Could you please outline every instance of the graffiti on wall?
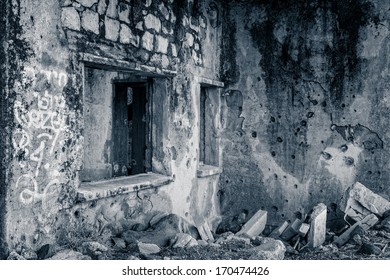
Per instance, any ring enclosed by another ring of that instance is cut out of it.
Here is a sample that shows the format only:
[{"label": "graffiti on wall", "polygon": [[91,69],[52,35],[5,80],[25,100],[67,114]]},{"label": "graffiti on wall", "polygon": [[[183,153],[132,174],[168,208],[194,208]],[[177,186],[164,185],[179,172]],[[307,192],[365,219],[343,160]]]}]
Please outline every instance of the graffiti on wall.
[{"label": "graffiti on wall", "polygon": [[62,95],[62,90],[69,80],[66,72],[45,70],[36,70],[32,68],[27,68],[24,73],[26,79],[23,83],[29,85],[33,90],[24,95],[22,100],[17,100],[14,105],[14,114],[16,122],[16,129],[13,135],[12,142],[14,150],[14,158],[17,159],[22,172],[16,182],[16,189],[19,194],[19,200],[24,205],[31,205],[41,202],[43,209],[50,207],[51,203],[55,197],[55,193],[59,188],[60,182],[56,176],[55,171],[50,171],[60,151],[58,148],[61,135],[67,130],[65,98]]}]

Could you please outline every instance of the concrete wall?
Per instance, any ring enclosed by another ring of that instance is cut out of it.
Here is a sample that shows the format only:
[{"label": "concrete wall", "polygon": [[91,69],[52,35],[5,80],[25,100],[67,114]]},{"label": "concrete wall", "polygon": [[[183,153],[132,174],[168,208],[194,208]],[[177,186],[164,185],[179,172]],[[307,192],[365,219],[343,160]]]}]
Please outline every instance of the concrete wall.
[{"label": "concrete wall", "polygon": [[[7,165],[7,200],[5,230],[0,231],[5,233],[8,249],[37,248],[47,243],[58,242],[66,235],[77,232],[83,227],[95,235],[100,233],[102,217],[118,226],[125,220],[129,226],[141,220],[145,225],[157,210],[176,213],[192,221],[198,216],[213,220],[218,213],[199,207],[199,203],[206,204],[215,197],[218,176],[212,176],[199,183],[197,177],[199,136],[199,76],[218,80],[221,27],[220,7],[207,1],[144,1],[90,0],[36,1],[12,0],[13,26],[18,39],[14,41],[16,57],[10,52],[14,65],[8,65],[15,70],[10,80],[8,106],[1,109],[7,111],[9,121],[6,128],[10,137],[8,146],[11,158]],[[85,53],[127,65],[141,65],[144,72],[161,73],[162,69],[176,71],[177,75],[166,79],[167,93],[160,109],[169,122],[154,129],[165,139],[156,150],[158,157],[170,162],[153,162],[155,170],[170,164],[169,174],[175,179],[173,183],[162,187],[82,204],[76,204],[77,192],[80,186],[79,173],[83,166],[83,80],[83,68]],[[110,214],[115,210],[115,218]]]},{"label": "concrete wall", "polygon": [[337,218],[335,209],[344,190],[355,182],[360,181],[375,192],[388,198],[390,194],[389,181],[390,132],[388,124],[389,42],[389,3],[385,1],[363,1],[249,1],[235,1],[227,5],[224,26],[224,36],[221,74],[227,87],[226,91],[223,120],[224,170],[220,183],[220,199],[223,214],[234,216],[246,210],[253,213],[259,209],[267,209],[270,223],[274,225],[307,211],[318,202],[327,203],[329,222]]}]

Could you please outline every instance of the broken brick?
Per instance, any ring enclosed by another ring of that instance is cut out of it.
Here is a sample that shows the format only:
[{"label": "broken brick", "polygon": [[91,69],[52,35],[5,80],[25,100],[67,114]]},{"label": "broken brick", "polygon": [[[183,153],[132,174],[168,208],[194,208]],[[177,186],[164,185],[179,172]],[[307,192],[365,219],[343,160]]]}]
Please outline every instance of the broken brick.
[{"label": "broken brick", "polygon": [[390,209],[390,202],[381,196],[376,194],[367,188],[363,184],[356,182],[352,187],[348,188],[345,194],[341,200],[340,205],[341,210],[349,216],[356,221],[362,220],[367,214],[372,213],[381,216],[388,210]]},{"label": "broken brick", "polygon": [[300,236],[305,237],[308,232],[310,228],[310,225],[306,223],[302,223],[300,227],[299,228],[298,232]]},{"label": "broken brick", "polygon": [[367,216],[362,220],[357,222],[353,225],[340,236],[336,239],[333,243],[339,247],[340,247],[346,243],[352,236],[352,234],[357,227],[360,226],[366,231],[367,230],[373,226],[378,222],[378,219],[375,214],[371,214]]},{"label": "broken brick", "polygon": [[283,224],[273,230],[269,235],[269,237],[276,238],[277,238],[285,231],[289,224],[287,221],[284,221]]},{"label": "broken brick", "polygon": [[312,248],[315,248],[321,245],[325,242],[326,234],[326,226],[327,212],[327,208],[325,204],[321,203],[313,207],[313,211],[310,216],[310,229],[308,235],[308,246]]},{"label": "broken brick", "polygon": [[244,234],[250,237],[258,236],[258,235],[262,233],[265,227],[267,220],[267,211],[260,210],[254,214],[249,221],[246,222],[241,229],[237,234],[238,235],[242,235]]},{"label": "broken brick", "polygon": [[214,242],[214,238],[209,227],[207,222],[204,222],[202,225],[198,226],[197,227],[199,234],[202,240],[207,241],[209,241]]}]

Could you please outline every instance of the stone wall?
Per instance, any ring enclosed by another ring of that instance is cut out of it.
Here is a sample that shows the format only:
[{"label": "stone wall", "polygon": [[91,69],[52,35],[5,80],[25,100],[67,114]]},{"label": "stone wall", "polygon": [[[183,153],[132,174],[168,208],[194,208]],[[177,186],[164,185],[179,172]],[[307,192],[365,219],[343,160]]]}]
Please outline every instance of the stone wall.
[{"label": "stone wall", "polygon": [[[7,123],[5,129],[10,140],[7,146],[10,159],[1,175],[7,174],[7,194],[6,217],[4,233],[8,249],[38,248],[44,244],[57,242],[67,234],[76,233],[84,227],[95,234],[101,234],[102,226],[101,221],[115,222],[117,229],[124,216],[131,226],[139,220],[145,224],[158,211],[176,213],[190,221],[199,216],[214,220],[216,211],[205,211],[193,203],[192,195],[196,194],[198,203],[207,203],[204,199],[214,201],[218,176],[212,176],[206,180],[204,188],[198,185],[199,103],[200,77],[218,80],[221,27],[220,6],[210,1],[150,1],[88,0],[38,1],[10,0],[8,11],[12,11],[13,28],[9,34],[16,51],[10,49],[9,56],[13,64],[7,66],[13,71],[8,79],[0,79],[9,83],[7,107],[2,105],[2,129],[4,125],[3,110],[7,111]],[[169,174],[175,181],[165,186],[82,204],[77,204],[77,193],[80,186],[79,173],[83,166],[83,66],[87,55],[100,58],[103,63],[94,67],[112,70],[112,63],[103,64],[108,60],[122,66],[121,71],[128,66],[138,75],[166,75],[167,89],[164,104],[156,104],[156,109],[170,122],[155,128],[164,140],[156,149],[158,156],[170,162],[153,162],[155,171],[169,163]],[[113,210],[118,210],[115,217],[111,216]],[[148,206],[153,199],[153,209]]]},{"label": "stone wall", "polygon": [[358,180],[375,192],[387,197],[390,193],[387,183],[389,179],[389,129],[387,124],[388,110],[388,88],[389,4],[385,1],[249,1],[234,1],[228,5],[224,23],[227,29],[224,37],[221,74],[227,87],[224,110],[224,171],[220,183],[220,198],[223,214],[235,216],[245,210],[251,214],[261,208],[269,211],[269,221],[274,225],[305,213],[319,202],[325,202],[330,210],[329,221],[340,218],[336,210],[341,196],[346,188]]}]

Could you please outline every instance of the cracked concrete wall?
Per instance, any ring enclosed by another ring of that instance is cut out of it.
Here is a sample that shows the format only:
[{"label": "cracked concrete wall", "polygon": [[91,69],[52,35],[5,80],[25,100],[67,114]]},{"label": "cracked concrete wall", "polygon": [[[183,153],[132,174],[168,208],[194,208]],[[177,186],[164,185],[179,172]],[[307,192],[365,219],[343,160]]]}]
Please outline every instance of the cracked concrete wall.
[{"label": "cracked concrete wall", "polygon": [[390,157],[388,120],[389,48],[389,3],[385,1],[232,1],[228,6],[224,21],[226,27],[221,60],[221,75],[227,87],[223,112],[224,132],[224,172],[221,178],[219,195],[223,214],[234,216],[244,211],[252,213],[261,208],[268,211],[270,224],[275,225],[302,213],[306,213],[319,202],[326,203],[330,212],[328,216],[330,223],[338,218],[337,205],[346,188],[358,180],[372,190],[388,198],[390,191],[388,187]]},{"label": "cracked concrete wall", "polygon": [[[8,52],[10,63],[7,67],[10,72],[9,78],[0,80],[8,83],[8,98],[1,104],[2,112],[1,124],[7,132],[9,142],[4,143],[9,159],[2,168],[1,179],[7,187],[5,226],[0,232],[5,234],[6,247],[10,250],[15,249],[19,252],[24,248],[36,249],[44,244],[58,242],[66,231],[78,230],[84,225],[96,234],[101,233],[106,222],[119,228],[124,218],[131,225],[137,221],[147,222],[157,211],[166,211],[180,215],[192,222],[195,216],[214,218],[215,213],[201,209],[192,200],[207,204],[203,199],[214,201],[218,176],[214,176],[200,183],[205,185],[203,190],[197,179],[199,136],[199,77],[218,80],[221,27],[221,7],[211,1],[135,1],[99,0],[81,1],[65,0],[48,2],[40,1],[10,0],[7,10],[12,29],[9,33],[10,45]],[[159,112],[165,114],[169,122],[155,130],[163,135],[163,145],[155,150],[162,162],[154,161],[154,170],[167,169],[175,180],[171,184],[157,189],[142,191],[118,197],[98,200],[95,205],[85,204],[75,204],[83,155],[83,57],[84,53],[146,66],[157,71],[162,68],[178,72],[176,76],[166,79],[167,92]],[[192,198],[195,192],[198,198]],[[111,215],[114,210],[118,214]],[[3,111],[7,118],[3,118]]]}]

